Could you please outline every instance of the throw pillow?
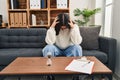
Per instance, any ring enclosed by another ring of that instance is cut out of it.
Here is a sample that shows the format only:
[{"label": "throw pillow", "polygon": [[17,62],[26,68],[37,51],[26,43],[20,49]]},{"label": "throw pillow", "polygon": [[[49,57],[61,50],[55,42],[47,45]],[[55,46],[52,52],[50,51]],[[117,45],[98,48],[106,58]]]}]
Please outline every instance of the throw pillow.
[{"label": "throw pillow", "polygon": [[94,49],[99,49],[99,45],[98,40],[100,29],[102,27],[99,26],[97,27],[80,27],[80,32],[83,39],[82,43],[81,44],[82,48],[85,49],[89,50]]}]

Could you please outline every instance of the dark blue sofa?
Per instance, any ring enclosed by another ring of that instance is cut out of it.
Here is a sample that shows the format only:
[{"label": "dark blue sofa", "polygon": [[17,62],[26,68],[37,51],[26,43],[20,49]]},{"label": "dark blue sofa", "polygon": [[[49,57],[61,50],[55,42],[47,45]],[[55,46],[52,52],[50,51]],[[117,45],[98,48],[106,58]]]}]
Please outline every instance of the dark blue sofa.
[{"label": "dark blue sofa", "polygon": [[[45,28],[31,28],[29,29],[0,29],[0,70],[1,70],[15,59],[18,57],[37,57],[42,56],[42,50],[45,45],[46,45],[45,41],[45,37],[47,29]],[[116,40],[112,38],[103,37],[99,37],[99,50],[83,50],[83,55],[86,56],[95,56],[106,65],[114,72],[115,62],[116,46]]]}]

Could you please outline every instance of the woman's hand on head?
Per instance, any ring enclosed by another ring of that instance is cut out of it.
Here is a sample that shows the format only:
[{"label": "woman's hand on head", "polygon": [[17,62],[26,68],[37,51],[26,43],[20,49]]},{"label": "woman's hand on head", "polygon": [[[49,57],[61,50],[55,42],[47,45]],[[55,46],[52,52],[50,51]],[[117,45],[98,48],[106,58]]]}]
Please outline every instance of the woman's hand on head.
[{"label": "woman's hand on head", "polygon": [[57,23],[58,23],[60,22],[56,20],[58,20],[58,17],[56,17],[53,22],[51,26],[51,27],[55,27]]},{"label": "woman's hand on head", "polygon": [[71,27],[72,29],[74,26],[74,24],[72,20],[70,18],[70,22],[68,23]]}]

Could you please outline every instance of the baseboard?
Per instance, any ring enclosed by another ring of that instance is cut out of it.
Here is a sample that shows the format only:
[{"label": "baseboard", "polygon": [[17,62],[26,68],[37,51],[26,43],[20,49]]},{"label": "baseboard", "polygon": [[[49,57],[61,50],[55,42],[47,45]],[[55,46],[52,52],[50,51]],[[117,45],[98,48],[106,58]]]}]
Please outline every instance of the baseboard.
[{"label": "baseboard", "polygon": [[120,78],[116,73],[113,75],[116,80],[120,80]]}]

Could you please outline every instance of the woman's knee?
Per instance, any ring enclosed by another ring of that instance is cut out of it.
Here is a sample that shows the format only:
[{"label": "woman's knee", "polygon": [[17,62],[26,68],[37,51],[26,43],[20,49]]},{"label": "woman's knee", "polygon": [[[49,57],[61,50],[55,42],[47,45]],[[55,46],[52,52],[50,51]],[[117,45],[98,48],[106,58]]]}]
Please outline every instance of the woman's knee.
[{"label": "woman's knee", "polygon": [[83,55],[82,52],[82,47],[79,45],[74,45],[73,48],[75,49],[72,49],[76,52],[74,52],[74,56],[82,56]]},{"label": "woman's knee", "polygon": [[79,45],[73,45],[73,49],[78,50],[82,50],[82,47]]},{"label": "woman's knee", "polygon": [[43,52],[47,50],[54,50],[55,49],[55,45],[47,45],[43,48]]},{"label": "woman's knee", "polygon": [[46,45],[44,49],[43,47],[42,53],[43,51],[43,56],[48,56],[46,55],[50,52],[52,56],[56,56],[60,54],[60,50],[54,45]]}]

